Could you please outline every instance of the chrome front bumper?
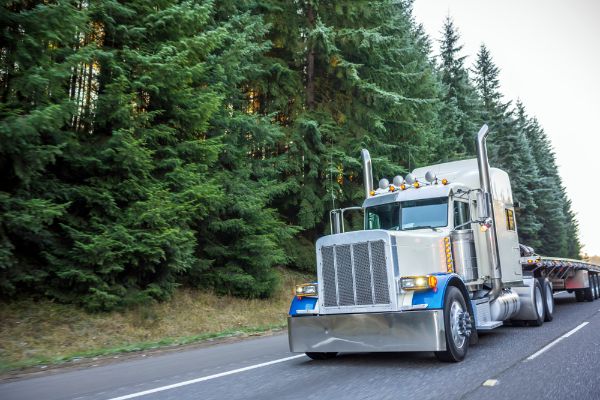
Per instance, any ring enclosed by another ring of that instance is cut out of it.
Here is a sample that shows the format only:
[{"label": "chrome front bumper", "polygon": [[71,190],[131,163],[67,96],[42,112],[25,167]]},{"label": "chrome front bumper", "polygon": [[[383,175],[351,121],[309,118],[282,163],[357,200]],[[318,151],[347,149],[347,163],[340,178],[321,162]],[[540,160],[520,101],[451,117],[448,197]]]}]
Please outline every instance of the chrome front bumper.
[{"label": "chrome front bumper", "polygon": [[446,350],[443,310],[423,310],[418,311],[351,314],[325,315],[311,315],[288,317],[288,332],[290,351],[295,352],[368,352],[417,351],[441,351]]}]

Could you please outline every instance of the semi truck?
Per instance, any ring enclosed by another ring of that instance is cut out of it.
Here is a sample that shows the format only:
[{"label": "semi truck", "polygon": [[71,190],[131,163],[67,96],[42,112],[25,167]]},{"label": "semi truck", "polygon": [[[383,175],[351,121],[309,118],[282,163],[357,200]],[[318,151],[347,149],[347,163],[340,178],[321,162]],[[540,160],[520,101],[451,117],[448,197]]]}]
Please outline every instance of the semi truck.
[{"label": "semi truck", "polygon": [[[362,150],[365,199],[361,207],[332,210],[330,214],[331,233],[316,241],[317,281],[296,286],[288,317],[288,337],[291,352],[302,353],[315,360],[332,358],[341,352],[394,352],[431,351],[441,361],[458,362],[464,359],[470,345],[477,344],[478,332],[492,330],[506,324],[538,326],[553,319],[555,290],[574,292],[577,301],[592,301],[600,296],[600,266],[578,260],[539,256],[531,247],[519,244],[515,209],[509,176],[504,170],[489,167],[486,142],[490,130],[485,124],[476,135],[477,158],[450,162],[415,169],[405,177],[397,176],[390,182],[384,178],[374,187],[371,158],[367,149]],[[364,211],[364,229],[345,232],[344,213],[357,209]]]}]

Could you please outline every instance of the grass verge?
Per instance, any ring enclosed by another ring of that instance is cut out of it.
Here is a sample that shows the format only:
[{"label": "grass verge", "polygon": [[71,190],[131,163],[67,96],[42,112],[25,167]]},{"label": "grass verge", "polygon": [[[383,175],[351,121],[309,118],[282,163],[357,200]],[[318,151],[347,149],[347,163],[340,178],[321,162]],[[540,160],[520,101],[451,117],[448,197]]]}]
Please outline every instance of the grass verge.
[{"label": "grass verge", "polygon": [[46,365],[55,365],[82,358],[99,357],[194,343],[219,338],[250,335],[279,330],[284,327],[294,284],[311,279],[312,277],[285,270],[279,270],[282,284],[276,294],[270,299],[241,299],[229,296],[217,296],[210,292],[187,289],[178,289],[171,300],[163,303],[137,307],[126,311],[97,314],[89,314],[74,306],[54,303],[50,301],[19,301],[0,305],[0,373],[31,367]]}]

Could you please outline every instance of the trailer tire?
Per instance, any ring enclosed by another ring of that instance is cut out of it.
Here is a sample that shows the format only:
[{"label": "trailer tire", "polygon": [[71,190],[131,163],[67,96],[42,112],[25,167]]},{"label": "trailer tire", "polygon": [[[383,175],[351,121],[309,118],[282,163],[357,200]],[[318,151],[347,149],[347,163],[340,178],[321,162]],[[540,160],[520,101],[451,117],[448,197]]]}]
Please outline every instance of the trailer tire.
[{"label": "trailer tire", "polygon": [[584,290],[582,289],[576,289],[575,291],[574,289],[576,301],[578,302],[582,302],[585,300],[584,295]]},{"label": "trailer tire", "polygon": [[593,302],[595,298],[594,295],[593,285],[594,280],[592,279],[592,275],[590,274],[588,278],[589,282],[589,284],[588,288],[583,289],[584,297],[585,301],[589,302]]},{"label": "trailer tire", "polygon": [[472,326],[474,319],[470,314],[464,297],[460,290],[454,286],[448,286],[446,290],[444,301],[444,320],[446,347],[446,351],[436,351],[435,355],[440,361],[447,362],[459,362],[463,360],[467,354],[471,335],[471,330],[476,328]]},{"label": "trailer tire", "polygon": [[542,285],[539,279],[535,279],[534,282],[534,297],[533,295],[534,310],[537,316],[535,319],[528,321],[530,326],[541,326],[545,319],[545,301],[544,290]]},{"label": "trailer tire", "polygon": [[600,297],[600,285],[599,278],[597,274],[593,274],[592,277],[592,281],[594,284],[594,298],[597,299]]},{"label": "trailer tire", "polygon": [[539,278],[540,283],[543,289],[544,305],[544,322],[549,322],[553,320],[554,305],[554,301],[552,287],[549,281],[544,278]]},{"label": "trailer tire", "polygon": [[324,360],[334,358],[336,357],[338,353],[336,352],[306,352],[305,355],[314,360]]}]

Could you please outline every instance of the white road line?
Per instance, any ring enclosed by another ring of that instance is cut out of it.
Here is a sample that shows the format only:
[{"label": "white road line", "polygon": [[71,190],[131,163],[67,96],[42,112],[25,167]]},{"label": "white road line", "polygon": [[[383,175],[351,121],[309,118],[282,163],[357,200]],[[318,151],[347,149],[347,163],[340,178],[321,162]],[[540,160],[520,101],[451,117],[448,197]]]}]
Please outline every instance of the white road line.
[{"label": "white road line", "polygon": [[544,347],[527,358],[525,361],[529,361],[534,359],[558,343],[562,340],[569,337],[588,324],[590,323],[588,322],[583,322],[583,323],[579,325],[575,328],[558,338]]},{"label": "white road line", "polygon": [[127,395],[109,399],[107,400],[123,400],[135,398],[180,387],[189,385],[213,379],[259,368],[299,358],[305,356],[304,354],[300,354],[263,363],[224,372],[208,376],[198,378],[173,384],[152,389]]}]

